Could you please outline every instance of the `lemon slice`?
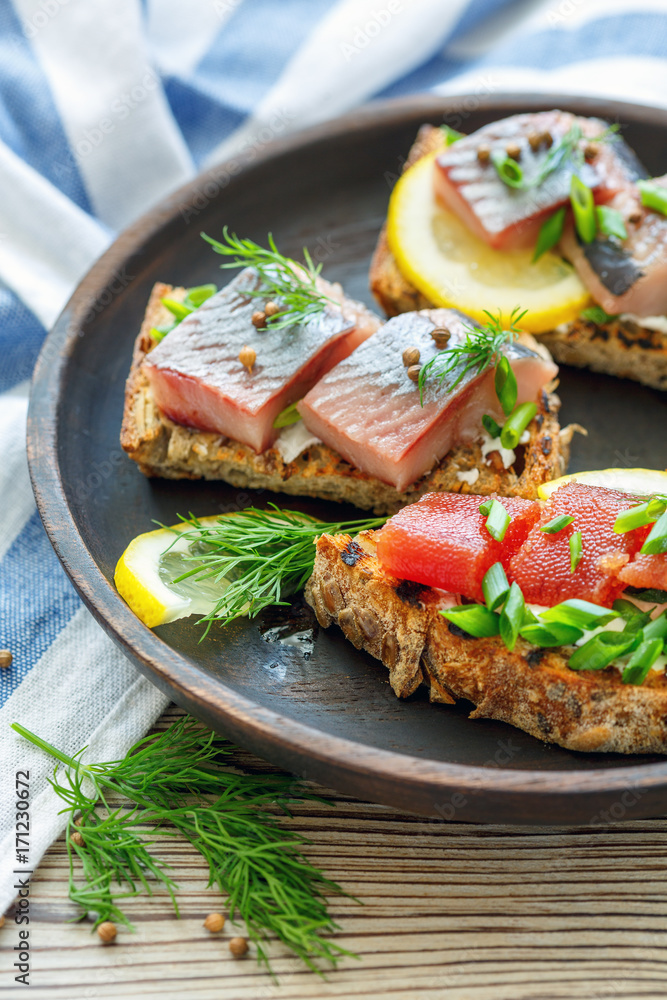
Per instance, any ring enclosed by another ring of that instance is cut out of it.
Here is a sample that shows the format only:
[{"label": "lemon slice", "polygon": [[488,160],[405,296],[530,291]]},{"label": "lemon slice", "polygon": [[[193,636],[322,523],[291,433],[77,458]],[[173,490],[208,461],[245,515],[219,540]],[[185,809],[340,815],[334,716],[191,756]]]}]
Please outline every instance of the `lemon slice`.
[{"label": "lemon slice", "polygon": [[575,481],[589,485],[599,486],[634,495],[648,496],[656,493],[667,494],[667,471],[654,470],[639,468],[628,469],[624,468],[611,468],[609,469],[575,473],[543,484],[538,489],[538,494],[541,499],[548,499],[557,488],[569,482]]},{"label": "lemon slice", "polygon": [[[132,540],[120,558],[116,567],[114,579],[118,592],[143,623],[152,628],[193,614],[205,615],[213,610],[225,588],[225,581],[201,580],[195,584],[190,579],[174,583],[174,579],[193,566],[183,558],[189,551],[189,542],[183,537],[174,542],[174,532],[183,533],[191,526],[182,523],[170,529],[164,528],[142,534]],[[198,519],[203,525],[219,522],[220,515]]]},{"label": "lemon slice", "polygon": [[433,188],[433,172],[437,151],[423,157],[403,174],[392,192],[387,219],[387,237],[390,248],[403,275],[435,305],[458,308],[478,321],[486,322],[485,309],[495,314],[500,310],[503,324],[507,327],[513,308],[518,307],[529,310],[520,325],[529,332],[540,333],[575,319],[590,300],[589,294],[572,267],[555,254],[547,252],[536,263],[532,263],[533,250],[509,251],[495,250],[469,231],[457,216],[441,207],[436,201]]}]

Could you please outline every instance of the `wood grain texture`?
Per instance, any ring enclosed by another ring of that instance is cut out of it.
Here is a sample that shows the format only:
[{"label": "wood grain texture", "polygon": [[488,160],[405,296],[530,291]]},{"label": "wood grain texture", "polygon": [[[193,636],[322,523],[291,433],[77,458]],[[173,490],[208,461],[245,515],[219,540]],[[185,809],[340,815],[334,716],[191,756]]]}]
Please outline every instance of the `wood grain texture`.
[{"label": "wood grain texture", "polygon": [[[128,901],[127,909],[137,933],[120,930],[115,945],[102,946],[88,924],[67,924],[76,911],[67,898],[67,857],[62,839],[51,848],[33,879],[31,902],[32,984],[28,992],[8,986],[16,928],[9,918],[0,935],[0,994],[57,1000],[110,997],[209,1000],[499,1000],[629,1000],[667,997],[667,819],[619,823],[595,829],[475,825],[427,820],[329,792],[336,808],[308,804],[297,809],[290,825],[311,839],[308,856],[361,901],[333,900],[332,911],[341,926],[336,941],[358,954],[322,981],[275,943],[270,948],[279,986],[251,958],[233,960],[227,946],[233,931],[228,921],[221,935],[211,935],[201,927],[206,914],[224,907],[224,900],[205,887],[205,865],[189,844],[177,840],[162,851],[180,886],[181,920],[176,920],[165,893]],[[269,764],[239,751],[234,762],[255,772],[275,771]],[[160,730],[181,713],[173,706],[157,724]]]}]

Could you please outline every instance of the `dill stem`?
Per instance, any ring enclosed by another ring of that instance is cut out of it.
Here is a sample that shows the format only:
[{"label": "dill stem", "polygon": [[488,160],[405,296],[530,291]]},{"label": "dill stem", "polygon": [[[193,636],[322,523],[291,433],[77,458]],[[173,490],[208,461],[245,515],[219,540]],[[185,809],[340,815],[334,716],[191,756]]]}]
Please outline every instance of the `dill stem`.
[{"label": "dill stem", "polygon": [[73,768],[78,772],[90,773],[89,769],[78,760],[68,755],[57,749],[51,744],[36,735],[17,722],[13,722],[10,727],[29,741],[60,761],[64,764]]}]

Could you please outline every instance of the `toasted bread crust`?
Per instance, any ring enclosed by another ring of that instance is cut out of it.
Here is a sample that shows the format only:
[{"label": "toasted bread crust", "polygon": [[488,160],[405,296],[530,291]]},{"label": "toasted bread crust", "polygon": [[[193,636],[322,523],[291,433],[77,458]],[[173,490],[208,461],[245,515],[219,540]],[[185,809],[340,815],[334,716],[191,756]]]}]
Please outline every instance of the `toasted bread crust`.
[{"label": "toasted bread crust", "polygon": [[429,688],[431,702],[451,703],[462,697],[476,706],[470,717],[502,720],[544,741],[556,743],[571,750],[592,752],[667,753],[667,681],[663,673],[653,672],[642,686],[624,685],[615,667],[602,671],[572,671],[567,666],[567,648],[541,649],[519,639],[513,652],[508,650],[499,638],[477,639],[461,636],[438,612],[438,594],[432,589],[393,578],[383,570],[375,555],[374,532],[364,532],[353,542],[349,535],[323,536],[318,540],[314,571],[306,587],[306,598],[323,627],[338,623],[347,639],[387,665],[391,686],[398,697],[409,697],[422,682]]},{"label": "toasted bread crust", "polygon": [[[657,389],[667,390],[667,334],[646,328],[627,320],[621,321],[617,319],[599,326],[589,321],[579,319],[538,336],[540,341],[546,345],[557,362],[567,364],[637,381]],[[433,304],[402,275],[387,242],[386,225],[382,227],[372,260],[369,274],[370,290],[388,317],[407,311],[432,308]],[[404,165],[405,170],[423,156],[441,147],[443,142],[441,130],[435,126],[424,125],[420,129]]]},{"label": "toasted bread crust", "polygon": [[539,484],[562,475],[566,467],[573,428],[560,429],[557,416],[560,402],[555,394],[541,393],[540,410],[529,428],[530,440],[521,453],[523,468],[504,469],[497,453],[492,453],[487,465],[478,442],[453,449],[442,461],[439,466],[403,492],[351,466],[342,457],[322,443],[311,447],[291,462],[286,462],[275,446],[258,456],[251,448],[220,435],[181,426],[166,418],[155,404],[152,389],[140,363],[155,344],[150,329],[168,321],[170,315],[160,301],[165,295],[182,300],[186,290],[159,283],[154,287],[135,347],[130,374],[127,380],[121,438],[122,447],[148,477],[224,480],[235,486],[347,502],[379,514],[392,513],[431,491],[470,492],[470,486],[457,476],[477,468],[479,475],[474,485],[474,493],[535,498]]}]

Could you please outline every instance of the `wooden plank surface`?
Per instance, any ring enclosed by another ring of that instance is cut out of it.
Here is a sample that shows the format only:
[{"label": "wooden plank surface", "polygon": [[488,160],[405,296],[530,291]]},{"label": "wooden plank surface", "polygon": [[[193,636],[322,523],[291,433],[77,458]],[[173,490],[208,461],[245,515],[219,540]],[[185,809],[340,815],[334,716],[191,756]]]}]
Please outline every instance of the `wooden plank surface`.
[{"label": "wooden plank surface", "polygon": [[[201,925],[208,912],[224,909],[224,899],[206,887],[206,866],[186,842],[176,840],[160,850],[180,887],[181,920],[175,918],[166,893],[129,900],[126,908],[137,933],[120,930],[116,944],[103,947],[88,925],[66,923],[77,911],[67,898],[67,855],[62,840],[52,846],[33,879],[31,898],[31,999],[60,1000],[101,997],[212,1000],[377,1000],[592,1000],[667,997],[667,819],[614,824],[605,830],[481,826],[420,819],[332,793],[335,809],[311,803],[298,808],[290,825],[310,838],[308,857],[364,904],[332,900],[332,912],[342,927],[336,941],[358,954],[321,980],[278,944],[270,946],[278,985],[249,958],[233,960],[227,941],[244,929],[228,924],[221,935],[211,936]],[[0,934],[1,995],[24,996],[24,986],[9,986],[17,928],[9,919]],[[273,770],[266,763],[239,752],[236,762],[257,771]],[[172,707],[157,726],[161,729],[181,713]]]}]

